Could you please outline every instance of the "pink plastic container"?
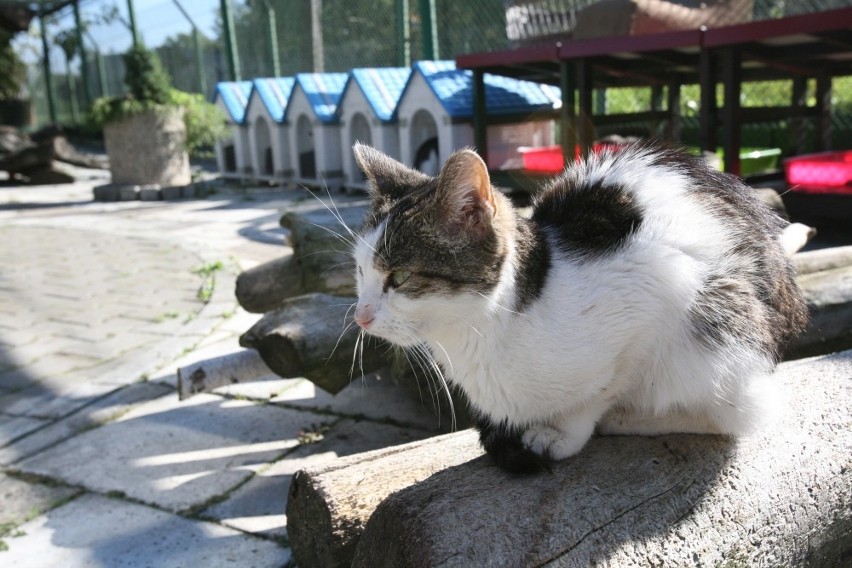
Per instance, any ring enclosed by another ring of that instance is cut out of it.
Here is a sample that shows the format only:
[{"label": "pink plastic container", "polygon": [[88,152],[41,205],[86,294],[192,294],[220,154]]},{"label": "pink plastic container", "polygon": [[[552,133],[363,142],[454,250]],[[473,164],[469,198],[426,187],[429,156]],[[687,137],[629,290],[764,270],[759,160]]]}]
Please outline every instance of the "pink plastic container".
[{"label": "pink plastic container", "polygon": [[[558,174],[562,172],[564,168],[564,164],[561,144],[541,147],[526,147],[518,148],[523,157],[523,169],[530,172],[541,173]],[[617,148],[618,146],[614,144],[602,143],[604,144],[594,144],[592,148],[593,153],[597,153],[606,148],[610,147]],[[579,160],[581,153],[579,145],[575,147],[575,157]]]},{"label": "pink plastic container", "polygon": [[792,190],[819,193],[829,193],[852,194],[852,150],[845,150],[802,155],[785,160],[784,165],[786,180]]}]

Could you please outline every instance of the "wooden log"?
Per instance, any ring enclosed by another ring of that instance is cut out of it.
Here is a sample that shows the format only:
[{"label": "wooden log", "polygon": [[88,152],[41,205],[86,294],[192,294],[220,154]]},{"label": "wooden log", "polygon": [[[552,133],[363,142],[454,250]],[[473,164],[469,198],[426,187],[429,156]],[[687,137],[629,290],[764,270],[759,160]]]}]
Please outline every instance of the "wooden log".
[{"label": "wooden log", "polygon": [[796,270],[799,275],[835,269],[847,266],[852,266],[852,246],[840,246],[797,253],[792,256],[792,261]]},{"label": "wooden log", "polygon": [[787,394],[788,407],[772,426],[736,441],[721,436],[595,436],[580,454],[555,465],[552,473],[525,477],[508,474],[483,455],[472,430],[350,457],[299,471],[291,482],[287,508],[288,536],[297,563],[304,568],[319,566],[421,567],[432,566],[706,566],[839,566],[852,552],[852,427],[852,350],[830,356],[781,364],[775,377]]},{"label": "wooden log", "polygon": [[852,347],[852,264],[843,267],[800,275],[797,280],[804,293],[809,309],[811,321],[806,331],[793,342],[788,351],[790,357],[795,358],[831,352]]},{"label": "wooden log", "polygon": [[257,350],[263,360],[275,374],[285,378],[305,377],[327,392],[335,394],[350,383],[351,377],[376,370],[384,365],[387,346],[381,346],[376,340],[368,338],[361,344],[358,340],[360,329],[347,318],[356,299],[315,293],[302,296],[288,300],[280,309],[266,314],[240,338],[240,345]]},{"label": "wooden log", "polygon": [[261,377],[272,373],[257,352],[252,350],[243,350],[237,352],[209,359],[178,369],[177,374],[179,399],[184,400],[195,394],[212,391],[216,388],[226,385],[256,380]]},{"label": "wooden log", "polygon": [[301,269],[293,254],[291,253],[242,272],[236,279],[235,293],[238,303],[247,311],[253,313],[263,313],[277,309],[289,298],[303,294]]},{"label": "wooden log", "polygon": [[301,567],[333,567],[350,565],[360,536],[370,516],[376,508],[389,494],[424,480],[438,472],[463,463],[482,453],[479,447],[477,434],[472,430],[435,437],[404,445],[345,457],[326,464],[297,472],[290,485],[287,507],[287,536]]},{"label": "wooden log", "polygon": [[354,232],[360,227],[367,209],[367,202],[363,200],[338,203],[336,210],[331,211],[323,207],[318,207],[309,211],[289,212],[283,215],[280,222],[282,226],[290,230],[290,238],[302,277],[302,290],[306,292],[322,292],[338,295],[352,295],[354,291],[354,264],[352,260],[352,237],[343,224]]}]

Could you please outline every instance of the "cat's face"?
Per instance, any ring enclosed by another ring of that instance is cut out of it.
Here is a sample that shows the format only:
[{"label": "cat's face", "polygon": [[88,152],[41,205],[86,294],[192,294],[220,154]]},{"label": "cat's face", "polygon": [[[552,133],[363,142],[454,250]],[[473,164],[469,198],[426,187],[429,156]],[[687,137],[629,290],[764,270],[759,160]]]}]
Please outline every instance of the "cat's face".
[{"label": "cat's face", "polygon": [[436,179],[412,170],[367,146],[356,145],[354,152],[359,165],[372,184],[373,206],[354,250],[358,299],[354,320],[366,331],[396,344],[405,346],[419,343],[449,323],[468,320],[499,282],[501,270],[506,255],[505,232],[498,210],[506,207],[491,188],[484,162],[469,149],[452,155]]}]

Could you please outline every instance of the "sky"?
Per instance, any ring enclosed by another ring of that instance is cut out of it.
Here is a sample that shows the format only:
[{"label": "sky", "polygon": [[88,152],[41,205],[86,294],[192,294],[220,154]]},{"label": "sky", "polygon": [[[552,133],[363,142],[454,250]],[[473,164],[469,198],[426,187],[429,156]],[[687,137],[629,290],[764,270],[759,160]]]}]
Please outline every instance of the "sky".
[{"label": "sky", "polygon": [[[126,0],[81,0],[81,16],[88,24],[88,32],[83,39],[89,51],[97,47],[103,54],[124,53],[131,45],[130,32],[126,24],[129,20]],[[168,38],[184,33],[191,34],[192,26],[177,7],[174,0],[133,0],[136,16],[137,28],[145,44],[149,47],[158,47]],[[178,0],[206,37],[213,38],[220,7],[220,0]],[[13,43],[20,56],[28,63],[37,63],[41,56],[40,23],[37,18],[33,23],[29,34],[19,34]],[[73,13],[69,6],[48,21],[48,36],[51,40],[64,30],[75,29]],[[109,8],[117,8],[120,20],[107,24],[99,23],[100,16]],[[57,69],[65,67],[61,49],[51,49],[51,60]],[[245,0],[230,0],[233,7],[243,4]]]}]

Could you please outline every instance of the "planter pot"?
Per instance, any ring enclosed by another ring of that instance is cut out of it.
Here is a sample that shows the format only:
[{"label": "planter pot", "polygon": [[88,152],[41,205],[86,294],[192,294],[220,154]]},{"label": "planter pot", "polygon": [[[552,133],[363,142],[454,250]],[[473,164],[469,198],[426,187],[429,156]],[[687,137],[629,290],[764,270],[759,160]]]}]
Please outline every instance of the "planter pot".
[{"label": "planter pot", "polygon": [[105,125],[104,134],[106,149],[109,156],[113,184],[158,185],[162,187],[181,186],[191,182],[189,159],[186,150],[186,129],[183,121],[184,111],[180,108],[162,108],[154,110],[148,110]]}]

